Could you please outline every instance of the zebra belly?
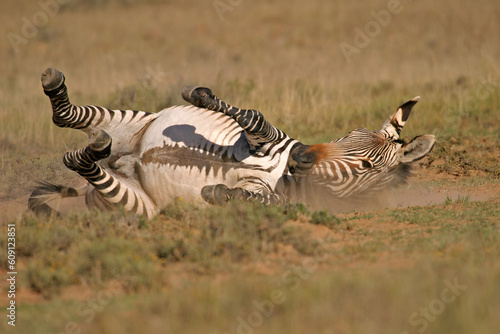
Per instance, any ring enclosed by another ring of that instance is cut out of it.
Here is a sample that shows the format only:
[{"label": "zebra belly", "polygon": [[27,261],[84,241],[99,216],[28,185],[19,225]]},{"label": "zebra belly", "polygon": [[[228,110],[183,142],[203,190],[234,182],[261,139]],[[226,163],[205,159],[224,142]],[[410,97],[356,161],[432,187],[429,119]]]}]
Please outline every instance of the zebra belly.
[{"label": "zebra belly", "polygon": [[155,202],[157,205],[162,206],[170,203],[177,198],[183,201],[200,204],[205,202],[201,196],[201,189],[206,185],[222,183],[232,185],[236,183],[236,177],[232,177],[220,178],[210,172],[207,176],[204,170],[200,171],[195,168],[191,168],[183,166],[177,167],[170,165],[153,164],[149,163],[141,166],[141,176],[143,188]]},{"label": "zebra belly", "polygon": [[178,106],[163,110],[143,135],[140,147],[141,154],[137,171],[140,182],[143,188],[158,206],[165,205],[179,197],[184,201],[202,203],[201,190],[204,186],[222,183],[232,188],[239,181],[248,176],[264,179],[269,179],[269,173],[263,167],[269,158],[252,155],[244,133],[237,123],[229,117],[220,113],[189,106]]}]

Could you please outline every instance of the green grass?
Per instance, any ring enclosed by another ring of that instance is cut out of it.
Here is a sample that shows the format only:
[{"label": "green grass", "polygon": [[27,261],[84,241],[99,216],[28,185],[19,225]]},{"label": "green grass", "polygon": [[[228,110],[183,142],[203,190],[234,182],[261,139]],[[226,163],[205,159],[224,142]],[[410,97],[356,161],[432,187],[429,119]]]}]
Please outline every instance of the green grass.
[{"label": "green grass", "polygon": [[[37,333],[367,333],[494,333],[500,326],[499,213],[500,198],[494,194],[499,182],[500,66],[498,1],[402,1],[403,10],[348,62],[339,48],[340,42],[354,43],[355,28],[363,29],[373,19],[372,12],[387,8],[387,1],[359,2],[292,1],[242,2],[219,19],[213,1],[94,1],[69,1],[16,52],[5,37],[0,48],[0,194],[0,228],[13,221],[17,227],[17,329],[0,322],[0,332]],[[397,106],[417,95],[421,97],[403,131],[404,139],[427,133],[437,135],[435,150],[418,164],[419,177],[410,179],[410,190],[437,192],[477,189],[491,192],[490,201],[475,202],[472,196],[449,197],[438,205],[333,215],[302,206],[274,207],[237,203],[224,207],[199,208],[183,202],[173,203],[150,221],[120,213],[85,212],[58,218],[35,218],[25,214],[27,198],[37,179],[78,186],[81,179],[62,165],[62,153],[86,146],[87,138],[83,133],[53,126],[49,101],[40,88],[39,74],[51,65],[64,72],[72,103],[154,111],[176,104],[184,104],[180,94],[184,85],[204,85],[232,105],[258,109],[276,126],[307,144],[332,141],[359,127],[378,129]],[[39,3],[4,0],[0,5],[3,33],[22,34],[24,18],[30,20],[43,9]],[[451,303],[440,303],[447,281],[467,286]],[[420,312],[433,307],[435,312],[427,320]],[[5,279],[0,284],[2,297],[8,293]],[[5,269],[7,254],[1,251],[0,262]],[[5,249],[6,239],[1,237],[0,248]]]},{"label": "green grass", "polygon": [[[451,328],[458,333],[486,333],[497,325],[496,318],[487,316],[500,310],[498,289],[500,270],[497,259],[500,254],[498,201],[478,202],[460,200],[430,207],[386,210],[363,216],[370,222],[357,227],[353,219],[341,218],[334,232],[326,227],[320,237],[311,237],[316,225],[306,215],[290,220],[290,215],[281,208],[235,203],[225,207],[202,209],[177,204],[168,208],[157,218],[144,224],[121,214],[77,215],[70,220],[56,219],[43,220],[26,217],[18,222],[19,262],[26,263],[18,288],[40,292],[48,299],[40,304],[20,304],[18,330],[25,332],[61,332],[68,323],[88,332],[97,333],[136,332],[140,329],[156,333],[163,325],[175,332],[236,332],[242,318],[254,330],[264,333],[282,332],[295,333],[329,331],[333,325],[340,331],[381,333],[403,331],[415,332],[424,325],[420,314],[409,320],[412,314],[440,299],[447,280],[465,286],[454,302],[445,304],[445,310],[426,323],[428,333],[438,333]],[[83,300],[64,299],[65,286],[80,285],[89,293]],[[342,229],[345,222],[354,222],[354,229]],[[383,228],[392,225],[390,234]],[[301,321],[294,320],[299,314]]]},{"label": "green grass", "polygon": [[[115,333],[147,331],[152,332],[168,331],[190,333],[202,332],[211,333],[234,333],[245,324],[256,332],[265,333],[285,332],[290,333],[302,333],[310,331],[325,333],[332,329],[332,323],[342,333],[346,327],[353,333],[369,332],[373,333],[400,332],[404,331],[417,332],[423,325],[413,326],[409,323],[410,316],[421,309],[429,307],[433,301],[440,298],[442,290],[446,288],[445,281],[458,283],[467,288],[461,291],[453,303],[445,304],[445,309],[431,321],[426,321],[426,333],[441,333],[446,331],[487,333],[491,328],[483,321],[498,309],[498,291],[490,288],[480,289],[484,275],[479,272],[458,272],[451,270],[445,263],[418,263],[416,269],[429,278],[424,281],[417,279],[409,271],[375,270],[370,278],[366,277],[362,271],[355,269],[347,273],[339,271],[327,272],[316,272],[300,282],[296,291],[291,284],[276,284],[282,293],[283,302],[270,307],[267,303],[276,285],[264,279],[227,278],[238,279],[227,288],[215,285],[206,280],[179,291],[166,292],[154,295],[146,294],[139,296],[113,296],[109,303],[81,304],[73,302],[55,302],[52,308],[31,307],[27,310],[31,316],[26,319],[36,334],[36,324],[58,331],[70,322],[87,332],[100,333]],[[256,304],[268,307],[259,312]],[[406,281],[406,285],[402,286],[399,281]],[[488,306],[483,305],[482,301],[488,301]],[[498,266],[492,270],[498,274]],[[426,319],[420,315],[415,319]]]},{"label": "green grass", "polygon": [[[25,286],[47,298],[57,295],[63,287],[73,284],[88,284],[98,286],[103,282],[124,276],[133,278],[133,283],[127,285],[133,290],[162,288],[161,268],[176,263],[191,263],[192,270],[202,273],[210,273],[253,260],[259,260],[283,247],[289,245],[299,254],[312,254],[317,244],[316,240],[310,240],[301,225],[284,226],[291,216],[290,209],[279,207],[236,202],[221,208],[216,207],[204,209],[178,202],[165,208],[159,216],[148,222],[120,213],[109,214],[92,212],[60,218],[37,218],[25,216],[17,222],[17,255],[27,266],[22,279]],[[315,213],[310,220],[315,223]],[[329,220],[336,218],[328,215]],[[1,244],[6,247],[4,239]]]}]

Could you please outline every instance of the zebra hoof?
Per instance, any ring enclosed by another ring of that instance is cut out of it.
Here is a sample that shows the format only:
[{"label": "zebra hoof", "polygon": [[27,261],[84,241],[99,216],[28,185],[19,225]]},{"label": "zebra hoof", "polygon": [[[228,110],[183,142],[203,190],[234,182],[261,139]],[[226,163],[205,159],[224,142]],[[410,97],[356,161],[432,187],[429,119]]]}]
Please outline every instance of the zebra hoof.
[{"label": "zebra hoof", "polygon": [[89,146],[93,151],[100,152],[104,151],[111,147],[112,142],[112,138],[103,130],[99,129],[100,130],[95,130],[90,133],[89,136]]},{"label": "zebra hoof", "polygon": [[207,107],[206,99],[211,97],[212,93],[209,88],[193,86],[188,86],[183,89],[182,94],[183,99],[188,102],[198,107],[205,108]]},{"label": "zebra hoof", "polygon": [[54,90],[58,88],[64,84],[64,75],[60,72],[54,68],[47,68],[42,74],[41,78],[42,84],[43,87],[45,91],[50,91]]},{"label": "zebra hoof", "polygon": [[228,202],[230,198],[229,197],[229,188],[223,184],[216,185],[212,185],[203,187],[201,191],[201,195],[204,200],[210,204],[215,205],[222,205]]},{"label": "zebra hoof", "polygon": [[311,151],[311,146],[300,144],[292,149],[289,156],[288,161],[288,168],[291,174],[296,175],[307,174],[311,169],[316,164],[318,155],[315,150]]}]

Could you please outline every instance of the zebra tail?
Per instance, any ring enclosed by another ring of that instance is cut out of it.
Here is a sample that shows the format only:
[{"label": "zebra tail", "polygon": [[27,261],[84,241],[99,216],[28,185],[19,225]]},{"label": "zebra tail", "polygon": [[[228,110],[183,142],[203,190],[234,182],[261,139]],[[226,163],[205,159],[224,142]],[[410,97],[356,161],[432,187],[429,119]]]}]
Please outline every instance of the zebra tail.
[{"label": "zebra tail", "polygon": [[51,204],[60,202],[63,198],[83,196],[85,194],[72,187],[68,187],[63,185],[57,185],[44,181],[39,181],[37,186],[35,187],[28,200],[28,207],[30,211],[39,216],[53,216],[51,215],[59,216],[60,212],[52,208]]}]

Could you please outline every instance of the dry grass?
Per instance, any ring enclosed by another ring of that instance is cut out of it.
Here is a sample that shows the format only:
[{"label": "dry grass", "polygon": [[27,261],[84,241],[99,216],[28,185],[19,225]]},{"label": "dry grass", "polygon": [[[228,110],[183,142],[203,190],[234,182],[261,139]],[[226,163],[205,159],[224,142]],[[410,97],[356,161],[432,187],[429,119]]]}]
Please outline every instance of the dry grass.
[{"label": "dry grass", "polygon": [[[14,221],[19,225],[19,332],[71,332],[73,322],[82,333],[155,332],[187,333],[238,332],[238,317],[247,318],[255,309],[253,301],[269,300],[271,291],[283,289],[287,298],[258,326],[250,328],[255,333],[293,333],[316,332],[356,333],[417,332],[422,326],[410,324],[409,315],[439,298],[446,279],[459,281],[469,287],[435,319],[427,322],[426,333],[490,333],[498,327],[498,238],[499,198],[481,204],[463,198],[431,207],[386,210],[335,217],[298,208],[288,209],[238,206],[205,210],[172,206],[150,223],[120,214],[82,214],[63,219],[42,220],[23,215],[30,187],[39,179],[75,184],[80,180],[61,164],[62,153],[85,146],[86,135],[52,125],[49,100],[42,93],[39,76],[46,67],[53,66],[65,73],[71,99],[75,104],[96,104],[154,111],[181,102],[180,91],[188,84],[206,85],[229,103],[260,109],[270,121],[292,136],[307,143],[333,140],[358,127],[378,128],[397,105],[417,95],[422,97],[404,130],[406,138],[425,133],[437,134],[438,143],[430,158],[421,162],[427,176],[421,183],[442,191],[453,186],[498,185],[499,175],[500,73],[499,60],[500,2],[490,1],[401,1],[401,12],[348,61],[339,47],[344,42],[354,45],[354,28],[364,29],[373,18],[371,12],[386,9],[389,1],[356,2],[294,1],[275,0],[260,2],[242,1],[220,19],[212,1],[184,1],[72,0],[58,10],[15,50],[8,38],[9,32],[23,36],[24,17],[30,22],[43,11],[39,2],[3,0],[0,5],[3,38],[0,44],[0,218],[3,224]],[[320,240],[330,254],[308,277],[293,281],[297,273],[284,280],[282,276],[314,255]]]},{"label": "dry grass", "polygon": [[[98,104],[155,111],[173,104],[184,103],[179,96],[182,87],[189,84],[207,85],[230,103],[261,109],[271,121],[291,135],[307,143],[332,140],[359,126],[376,129],[398,104],[416,95],[423,96],[404,132],[408,137],[423,133],[432,133],[445,138],[460,132],[483,136],[497,134],[499,96],[498,91],[499,67],[493,60],[498,58],[500,46],[496,41],[498,5],[487,2],[480,4],[441,2],[438,9],[432,2],[402,2],[402,12],[392,16],[390,23],[348,62],[339,47],[342,41],[354,45],[354,27],[364,28],[372,20],[371,11],[378,11],[388,7],[385,1],[367,4],[273,1],[258,5],[245,2],[224,14],[221,22],[211,2],[185,1],[181,3],[102,1],[89,2],[73,1],[58,11],[24,44],[12,45],[6,37],[0,50],[0,67],[4,80],[0,81],[0,102],[1,192],[15,198],[27,194],[34,178],[48,179],[57,174],[68,180],[74,175],[57,166],[62,152],[85,145],[84,134],[54,127],[50,119],[49,104],[40,87],[39,75],[47,66],[55,66],[66,74],[72,100],[79,104]],[[23,36],[24,18],[30,22],[43,10],[39,4],[3,1],[0,7],[5,35],[12,33]],[[20,170],[34,173],[15,175]]]}]

